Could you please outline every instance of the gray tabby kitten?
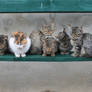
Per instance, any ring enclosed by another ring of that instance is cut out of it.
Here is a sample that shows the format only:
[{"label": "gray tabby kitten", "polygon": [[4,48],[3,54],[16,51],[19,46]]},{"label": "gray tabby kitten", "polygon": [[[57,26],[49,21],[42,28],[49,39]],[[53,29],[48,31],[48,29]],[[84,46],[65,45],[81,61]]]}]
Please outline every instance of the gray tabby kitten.
[{"label": "gray tabby kitten", "polygon": [[42,54],[42,43],[41,39],[42,35],[41,31],[33,31],[30,35],[30,36],[32,43],[30,50],[30,53],[33,54]]},{"label": "gray tabby kitten", "polygon": [[0,35],[0,55],[4,55],[8,48],[8,36],[2,35]]},{"label": "gray tabby kitten", "polygon": [[83,33],[83,31],[82,27],[71,27],[72,29],[72,39],[73,45],[75,48],[74,53],[71,55],[75,57],[79,56],[92,57],[92,34],[87,33]]},{"label": "gray tabby kitten", "polygon": [[62,33],[61,31],[58,35],[57,37],[56,35],[56,37],[58,41],[59,45],[58,44],[59,48],[60,54],[70,54],[70,50],[71,51],[73,46],[71,45],[70,38],[67,34],[66,31],[65,27]]}]

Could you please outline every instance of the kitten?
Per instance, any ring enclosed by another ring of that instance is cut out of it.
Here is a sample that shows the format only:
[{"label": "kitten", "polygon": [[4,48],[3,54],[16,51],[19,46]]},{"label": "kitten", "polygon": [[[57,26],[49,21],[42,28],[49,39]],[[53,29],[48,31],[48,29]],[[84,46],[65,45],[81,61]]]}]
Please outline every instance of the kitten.
[{"label": "kitten", "polygon": [[67,35],[66,30],[64,27],[63,32],[61,32],[57,35],[59,36],[56,36],[58,43],[59,43],[58,46],[60,53],[61,54],[70,54],[70,50],[71,51],[73,46],[71,44],[70,39],[71,38]]},{"label": "kitten", "polygon": [[43,55],[41,56],[47,56],[48,55],[55,56],[55,54],[57,50],[56,40],[52,37],[47,37],[49,38],[45,38],[42,40],[43,44]]},{"label": "kitten", "polygon": [[8,49],[8,36],[4,35],[0,35],[0,55],[2,55],[6,54],[6,53]]},{"label": "kitten", "polygon": [[51,21],[50,25],[43,25],[41,31],[43,35],[41,39],[42,39],[43,47],[42,45],[43,50],[42,48],[43,51],[43,55],[41,56],[47,56],[48,55],[55,56],[55,54],[57,50],[57,45],[56,41],[53,36],[54,30],[54,25]]},{"label": "kitten", "polygon": [[30,50],[30,53],[33,54],[42,54],[42,43],[41,39],[42,35],[41,31],[33,31],[30,35],[30,36],[32,43]]},{"label": "kitten", "polygon": [[22,32],[14,32],[11,37],[10,37],[8,41],[9,42],[9,46],[12,53],[13,52],[16,57],[21,57],[19,56],[24,57],[25,57],[27,52],[29,49],[31,45],[31,40],[27,35]]},{"label": "kitten", "polygon": [[72,56],[77,57],[79,56],[92,57],[92,34],[88,33],[83,33],[83,31],[82,27],[71,27],[72,29],[72,38],[73,46],[75,47],[74,52],[72,55]]}]

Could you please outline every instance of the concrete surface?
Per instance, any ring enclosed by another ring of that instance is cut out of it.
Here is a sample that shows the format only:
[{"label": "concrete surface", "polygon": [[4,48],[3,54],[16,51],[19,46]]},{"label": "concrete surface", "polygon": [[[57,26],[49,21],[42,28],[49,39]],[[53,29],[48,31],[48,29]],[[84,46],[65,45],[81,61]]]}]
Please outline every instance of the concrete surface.
[{"label": "concrete surface", "polygon": [[42,62],[44,63],[36,62],[32,62],[28,63],[27,61],[26,63],[20,62],[22,63],[18,62],[13,63],[7,62],[0,62],[0,92],[41,92],[48,89],[57,92],[92,92],[92,62],[75,62],[59,63],[54,63],[48,62],[50,63]]},{"label": "concrete surface", "polygon": [[92,13],[51,13],[53,14],[45,13],[3,13],[5,14],[1,13],[0,16],[0,34],[9,34],[15,31],[22,31],[26,32],[25,31],[29,34],[30,33],[34,30],[37,30],[41,28],[39,27],[43,24],[49,23],[51,19],[54,19],[55,21],[56,27],[56,31],[61,31],[62,27],[62,24],[72,24],[74,26],[79,26],[83,25],[84,32],[90,32],[91,34],[92,24]]}]

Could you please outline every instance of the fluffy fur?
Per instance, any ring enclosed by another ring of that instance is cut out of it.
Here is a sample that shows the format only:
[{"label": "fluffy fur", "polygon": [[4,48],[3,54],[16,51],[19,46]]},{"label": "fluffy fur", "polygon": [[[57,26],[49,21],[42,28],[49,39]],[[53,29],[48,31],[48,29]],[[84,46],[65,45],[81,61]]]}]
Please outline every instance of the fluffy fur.
[{"label": "fluffy fur", "polygon": [[32,39],[32,44],[30,49],[30,53],[33,54],[42,54],[42,43],[41,38],[42,36],[41,31],[33,31],[30,35],[31,41]]},{"label": "fluffy fur", "polygon": [[55,54],[57,50],[57,43],[55,38],[54,40],[53,34],[55,30],[54,27],[54,23],[52,22],[48,25],[43,25],[41,31],[43,35],[41,39],[43,44],[42,48],[43,52],[42,56],[47,56],[48,55],[55,56]]},{"label": "fluffy fur", "polygon": [[2,35],[0,35],[0,55],[4,55],[7,51],[8,47],[8,36]]},{"label": "fluffy fur", "polygon": [[50,56],[55,56],[55,54],[57,50],[57,46],[56,41],[53,37],[49,37],[47,38],[47,37],[42,40],[43,44],[43,56],[52,55]]},{"label": "fluffy fur", "polygon": [[64,28],[63,32],[61,32],[57,35],[59,36],[56,36],[58,43],[59,43],[58,46],[60,54],[69,54],[72,49],[73,46],[71,45],[70,38],[67,34],[65,28]]},{"label": "fluffy fur", "polygon": [[25,57],[27,52],[29,49],[31,45],[31,40],[28,36],[24,36],[26,35],[22,32],[15,32],[14,31],[13,36],[10,37],[8,41],[9,41],[9,45],[11,52],[13,52],[16,57]]}]

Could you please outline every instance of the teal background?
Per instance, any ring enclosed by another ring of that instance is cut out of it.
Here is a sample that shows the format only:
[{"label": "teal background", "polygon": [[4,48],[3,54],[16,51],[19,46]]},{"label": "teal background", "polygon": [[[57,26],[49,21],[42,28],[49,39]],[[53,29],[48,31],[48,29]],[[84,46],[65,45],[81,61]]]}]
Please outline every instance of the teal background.
[{"label": "teal background", "polygon": [[92,10],[92,0],[0,0],[0,12],[48,12],[46,11],[54,12],[52,11],[56,12],[60,11],[61,12],[91,12]]}]

